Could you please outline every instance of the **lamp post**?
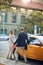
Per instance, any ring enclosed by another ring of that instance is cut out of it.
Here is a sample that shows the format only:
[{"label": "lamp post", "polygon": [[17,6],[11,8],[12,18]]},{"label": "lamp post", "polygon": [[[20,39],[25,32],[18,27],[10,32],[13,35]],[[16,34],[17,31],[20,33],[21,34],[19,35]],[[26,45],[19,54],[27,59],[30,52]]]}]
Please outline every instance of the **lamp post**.
[{"label": "lamp post", "polygon": [[2,13],[2,17],[3,25],[3,33],[4,35],[4,30],[5,18],[5,13]]},{"label": "lamp post", "polygon": [[1,15],[0,17],[0,23],[1,21]]},{"label": "lamp post", "polygon": [[37,34],[37,25],[34,25],[34,34]]}]

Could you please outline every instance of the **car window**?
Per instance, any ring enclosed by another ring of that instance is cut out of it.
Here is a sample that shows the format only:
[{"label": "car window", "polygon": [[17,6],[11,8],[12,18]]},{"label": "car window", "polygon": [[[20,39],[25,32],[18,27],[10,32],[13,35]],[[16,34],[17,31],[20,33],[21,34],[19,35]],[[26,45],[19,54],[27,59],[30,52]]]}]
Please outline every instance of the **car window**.
[{"label": "car window", "polygon": [[7,38],[0,38],[0,41],[8,41],[9,39],[10,38],[5,39]]},{"label": "car window", "polygon": [[8,35],[3,34],[0,34],[0,36],[6,36]]},{"label": "car window", "polygon": [[0,41],[8,41],[9,40],[9,36],[8,36],[5,34],[0,34]]},{"label": "car window", "polygon": [[33,44],[40,44],[40,41],[36,38],[30,38],[30,43]]}]

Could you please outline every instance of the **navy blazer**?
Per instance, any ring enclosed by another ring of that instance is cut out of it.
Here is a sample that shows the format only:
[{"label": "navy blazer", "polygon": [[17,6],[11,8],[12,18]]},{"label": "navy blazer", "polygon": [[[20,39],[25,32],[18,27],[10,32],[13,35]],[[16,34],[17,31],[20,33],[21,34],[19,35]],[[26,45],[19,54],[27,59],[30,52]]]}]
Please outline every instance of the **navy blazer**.
[{"label": "navy blazer", "polygon": [[29,45],[30,40],[29,42],[28,37],[26,33],[25,32],[21,32],[18,36],[18,37],[14,44],[17,44],[18,47],[23,47],[27,45],[28,43]]}]

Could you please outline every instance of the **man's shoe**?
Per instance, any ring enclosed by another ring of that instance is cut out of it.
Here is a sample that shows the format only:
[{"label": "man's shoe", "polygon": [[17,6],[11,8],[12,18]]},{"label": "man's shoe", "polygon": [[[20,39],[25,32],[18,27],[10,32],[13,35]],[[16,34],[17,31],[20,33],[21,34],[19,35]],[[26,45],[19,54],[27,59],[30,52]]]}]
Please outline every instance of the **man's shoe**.
[{"label": "man's shoe", "polygon": [[24,63],[28,64],[28,60],[27,62]]}]

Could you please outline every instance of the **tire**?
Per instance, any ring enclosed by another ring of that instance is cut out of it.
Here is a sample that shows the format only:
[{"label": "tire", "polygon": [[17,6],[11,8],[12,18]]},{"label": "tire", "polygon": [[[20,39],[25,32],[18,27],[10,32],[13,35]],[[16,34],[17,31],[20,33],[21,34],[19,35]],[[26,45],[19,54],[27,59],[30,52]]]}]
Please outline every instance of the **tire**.
[{"label": "tire", "polygon": [[18,60],[23,60],[23,56],[22,58],[18,53]]}]

